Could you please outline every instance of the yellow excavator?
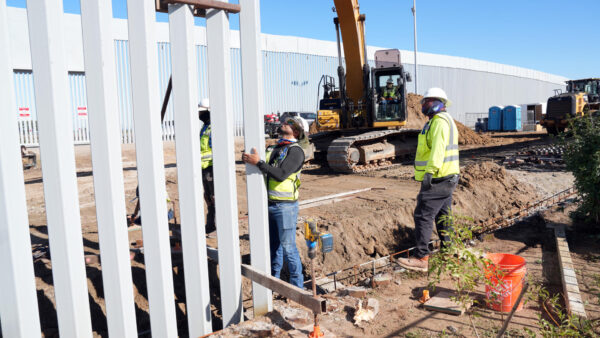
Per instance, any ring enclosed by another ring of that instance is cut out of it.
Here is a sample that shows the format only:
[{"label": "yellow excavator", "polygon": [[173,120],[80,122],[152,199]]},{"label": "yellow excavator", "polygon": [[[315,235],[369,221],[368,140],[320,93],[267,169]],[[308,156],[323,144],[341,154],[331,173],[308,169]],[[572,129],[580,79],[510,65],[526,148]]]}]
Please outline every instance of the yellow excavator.
[{"label": "yellow excavator", "polygon": [[564,132],[571,119],[578,118],[597,112],[600,108],[600,78],[588,78],[582,79],[566,81],[567,87],[567,91],[563,94],[560,89],[555,90],[555,95],[548,99],[545,117],[539,123],[545,127],[548,133],[555,135],[559,133]]},{"label": "yellow excavator", "polygon": [[[358,0],[334,0],[337,17],[333,19],[336,30],[339,64],[337,72],[339,84],[337,87],[333,76],[323,75],[318,87],[324,89],[321,97],[319,89],[319,108],[316,121],[317,133],[310,136],[317,152],[326,152],[329,167],[336,171],[349,173],[367,171],[391,165],[396,158],[414,154],[416,147],[416,137],[420,130],[404,128],[407,120],[406,102],[407,98],[407,82],[411,81],[410,75],[404,70],[398,50],[380,50],[375,53],[375,67],[371,68],[367,61],[367,45],[365,39],[365,15],[360,13]],[[342,40],[346,67],[344,68],[341,48]]]}]

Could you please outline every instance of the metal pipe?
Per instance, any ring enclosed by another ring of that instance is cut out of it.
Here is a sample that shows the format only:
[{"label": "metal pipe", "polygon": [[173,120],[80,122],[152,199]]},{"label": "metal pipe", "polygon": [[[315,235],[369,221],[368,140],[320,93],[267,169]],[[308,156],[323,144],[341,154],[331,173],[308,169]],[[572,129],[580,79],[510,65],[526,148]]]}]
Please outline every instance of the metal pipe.
[{"label": "metal pipe", "polygon": [[416,0],[413,0],[413,4],[412,11],[414,19],[414,74],[415,90],[415,94],[418,94],[417,77],[417,26],[416,5]]},{"label": "metal pipe", "polygon": [[498,333],[497,338],[501,338],[506,330],[510,321],[512,318],[521,301],[529,286],[529,282],[525,282],[522,290],[516,301],[513,306],[510,313],[509,314],[502,327]]},{"label": "metal pipe", "polygon": [[338,55],[339,67],[343,67],[341,50],[340,31],[339,27],[339,23],[338,18],[334,18],[334,22],[336,30],[336,35],[337,45]]}]

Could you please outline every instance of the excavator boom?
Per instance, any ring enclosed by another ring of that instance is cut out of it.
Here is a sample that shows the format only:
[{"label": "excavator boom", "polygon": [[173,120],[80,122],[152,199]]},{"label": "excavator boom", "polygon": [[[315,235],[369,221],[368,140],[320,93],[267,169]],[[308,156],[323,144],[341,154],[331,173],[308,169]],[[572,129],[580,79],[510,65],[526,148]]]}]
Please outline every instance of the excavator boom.
[{"label": "excavator boom", "polygon": [[346,91],[348,99],[357,104],[358,100],[362,98],[364,91],[363,74],[362,72],[363,66],[366,62],[365,47],[365,16],[360,14],[358,0],[334,0],[343,42],[344,55],[346,64]]}]

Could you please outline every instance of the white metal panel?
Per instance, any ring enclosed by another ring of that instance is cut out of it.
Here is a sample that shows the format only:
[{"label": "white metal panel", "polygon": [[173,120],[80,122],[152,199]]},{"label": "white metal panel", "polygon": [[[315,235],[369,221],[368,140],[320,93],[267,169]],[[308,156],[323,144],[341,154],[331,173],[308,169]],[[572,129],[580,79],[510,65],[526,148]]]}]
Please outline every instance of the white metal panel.
[{"label": "white metal panel", "polygon": [[176,337],[177,333],[171,259],[171,254],[167,214],[164,160],[160,124],[160,109],[158,96],[157,53],[155,35],[155,10],[153,2],[142,0],[127,0],[131,71],[132,96],[135,130],[136,152],[140,198],[141,214],[144,223],[142,230],[143,234],[147,287],[152,335],[156,337]]},{"label": "white metal panel", "polygon": [[[261,158],[265,158],[264,115],[262,60],[260,33],[260,3],[256,0],[241,0],[240,4],[244,9],[240,15],[240,26],[242,81],[243,90],[245,143],[246,150],[256,149]],[[267,194],[262,172],[255,165],[246,165],[247,181],[247,195],[249,219],[250,252],[252,266],[269,275],[271,271]],[[272,310],[272,291],[256,283],[253,283],[253,309],[255,318]]]},{"label": "white metal panel", "polygon": [[194,18],[192,12],[192,8],[188,5],[169,5],[169,19],[172,47],[171,51],[173,62],[173,105],[175,109],[176,133],[176,148],[180,217],[182,236],[183,261],[185,270],[186,306],[187,319],[190,337],[198,337],[212,332],[210,305],[210,297],[205,232],[200,140],[199,136],[200,130],[197,111],[198,107],[197,73],[189,70],[195,68],[196,52],[193,37]]},{"label": "white metal panel", "polygon": [[52,251],[52,269],[60,335],[67,337],[91,337],[91,324],[87,285],[83,252],[83,248],[72,134],[72,122],[68,114],[68,86],[67,71],[63,52],[61,22],[63,15],[62,1],[58,0],[39,1],[27,0],[27,7],[36,98],[36,102],[39,109],[40,140],[45,203],[50,247]]},{"label": "white metal panel", "polygon": [[0,194],[0,251],[0,268],[2,272],[0,276],[0,319],[2,323],[0,335],[7,337],[31,337],[40,336],[40,326],[34,272],[31,256],[31,244],[22,165],[19,149],[19,133],[14,127],[17,122],[12,84],[13,71],[10,67],[10,56],[9,39],[5,1],[0,1],[0,46],[4,46],[0,51],[0,111],[5,112],[0,115]]},{"label": "white metal panel", "polygon": [[213,149],[213,171],[218,174],[214,176],[215,192],[215,199],[219,261],[221,300],[224,327],[237,323],[242,321],[241,279],[237,197],[235,171],[234,142],[232,126],[234,125],[231,89],[230,36],[228,15],[224,11],[214,10],[207,10],[208,73],[209,78],[211,111],[211,117]]},{"label": "white metal panel", "polygon": [[[110,26],[112,15],[112,2],[81,0],[84,58],[87,78],[86,85],[89,95],[89,103],[83,103],[89,116],[95,199],[100,251],[102,262],[103,285],[106,308],[108,332],[113,337],[137,337],[137,332],[132,283],[124,193],[119,126],[119,118],[117,106],[116,76],[114,58],[114,45],[111,35],[104,27]],[[78,109],[77,114],[83,113]]]}]

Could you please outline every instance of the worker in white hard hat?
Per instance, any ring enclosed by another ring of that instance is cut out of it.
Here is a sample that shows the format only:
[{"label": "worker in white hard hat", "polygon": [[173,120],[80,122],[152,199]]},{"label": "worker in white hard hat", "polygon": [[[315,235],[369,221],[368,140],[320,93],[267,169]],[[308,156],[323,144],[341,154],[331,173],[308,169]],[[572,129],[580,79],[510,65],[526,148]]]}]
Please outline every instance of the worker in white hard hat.
[{"label": "worker in white hard hat", "polygon": [[205,225],[206,234],[210,237],[214,237],[216,229],[215,216],[214,189],[213,163],[212,154],[212,139],[211,134],[210,109],[209,98],[203,98],[198,105],[198,115],[203,124],[200,134],[202,177],[204,192],[204,197],[207,207],[207,215]]},{"label": "worker in white hard hat", "polygon": [[397,89],[398,88],[393,85],[393,81],[391,77],[390,76],[386,82],[386,86],[382,92],[382,96],[383,100],[396,100],[397,98]]},{"label": "worker in white hard hat", "polygon": [[245,163],[256,165],[266,177],[268,197],[269,232],[270,241],[271,275],[279,279],[284,262],[287,262],[290,278],[290,283],[302,289],[304,282],[302,271],[302,265],[296,245],[296,228],[299,206],[298,202],[300,182],[300,174],[305,157],[302,145],[307,138],[300,118],[292,117],[284,121],[278,129],[280,137],[276,145],[269,146],[266,151],[266,159],[262,161],[254,147],[249,154],[244,152],[242,159]]},{"label": "worker in white hard hat", "polygon": [[429,121],[425,125],[418,137],[418,145],[414,164],[416,180],[422,182],[420,191],[417,197],[417,205],[414,212],[416,249],[414,257],[397,259],[398,264],[407,269],[426,272],[428,270],[429,244],[435,222],[442,247],[449,239],[444,233],[452,230],[451,210],[452,196],[459,179],[459,150],[458,145],[459,133],[452,117],[446,112],[446,108],[450,103],[445,92],[439,88],[429,88],[422,100],[422,113],[429,117]]}]

